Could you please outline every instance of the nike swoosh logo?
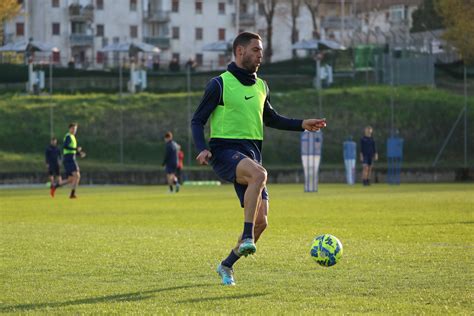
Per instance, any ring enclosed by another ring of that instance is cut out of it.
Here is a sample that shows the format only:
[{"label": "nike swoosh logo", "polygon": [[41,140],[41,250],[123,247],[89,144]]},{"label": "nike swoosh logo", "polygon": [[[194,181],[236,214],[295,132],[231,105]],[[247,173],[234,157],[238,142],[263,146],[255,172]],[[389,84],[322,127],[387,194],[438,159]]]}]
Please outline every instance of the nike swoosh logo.
[{"label": "nike swoosh logo", "polygon": [[244,96],[245,100],[248,100],[254,97],[255,96],[249,96],[251,97]]}]

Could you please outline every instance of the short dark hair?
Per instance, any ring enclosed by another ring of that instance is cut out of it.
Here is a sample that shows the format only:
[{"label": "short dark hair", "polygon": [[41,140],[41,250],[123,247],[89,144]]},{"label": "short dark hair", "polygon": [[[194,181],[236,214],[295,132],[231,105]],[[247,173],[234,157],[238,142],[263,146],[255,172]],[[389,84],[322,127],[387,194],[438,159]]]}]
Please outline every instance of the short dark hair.
[{"label": "short dark hair", "polygon": [[57,138],[53,136],[54,137],[51,137],[50,141],[55,141],[56,140],[57,142]]},{"label": "short dark hair", "polygon": [[170,131],[169,131],[165,133],[164,137],[167,138],[172,138],[173,136],[172,132]]},{"label": "short dark hair", "polygon": [[262,40],[261,36],[259,34],[251,32],[242,32],[234,39],[233,44],[233,54],[236,55],[236,50],[238,46],[247,46],[250,42],[253,39]]},{"label": "short dark hair", "polygon": [[71,122],[73,123],[70,123],[68,128],[75,127],[73,126],[77,126],[79,125],[75,122]]}]

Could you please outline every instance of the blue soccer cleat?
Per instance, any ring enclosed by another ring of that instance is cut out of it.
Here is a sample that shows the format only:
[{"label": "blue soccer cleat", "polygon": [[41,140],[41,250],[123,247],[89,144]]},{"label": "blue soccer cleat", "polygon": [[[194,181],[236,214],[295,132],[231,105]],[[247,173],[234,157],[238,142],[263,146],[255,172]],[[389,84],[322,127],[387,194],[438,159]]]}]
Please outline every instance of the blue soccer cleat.
[{"label": "blue soccer cleat", "polygon": [[222,265],[223,264],[219,264],[216,271],[220,276],[222,279],[222,283],[223,285],[227,285],[234,286],[235,284],[235,282],[233,276],[233,269]]},{"label": "blue soccer cleat", "polygon": [[246,257],[249,255],[253,255],[256,251],[257,249],[253,239],[251,238],[247,238],[243,240],[238,249],[238,253],[240,256],[244,256]]}]

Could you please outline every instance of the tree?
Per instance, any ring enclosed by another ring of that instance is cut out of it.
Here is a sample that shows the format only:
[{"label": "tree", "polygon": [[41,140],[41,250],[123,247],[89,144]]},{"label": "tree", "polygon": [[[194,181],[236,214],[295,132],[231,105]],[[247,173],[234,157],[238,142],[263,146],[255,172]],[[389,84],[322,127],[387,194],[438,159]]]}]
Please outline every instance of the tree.
[{"label": "tree", "polygon": [[[299,16],[299,12],[301,3],[301,0],[290,0],[290,4],[291,10],[290,9],[291,21],[291,44],[295,44],[298,40],[297,17]],[[296,59],[297,53],[296,55],[296,50],[292,49],[292,57]]]},{"label": "tree", "polygon": [[273,32],[273,20],[275,13],[275,9],[277,4],[279,0],[257,0],[258,5],[259,5],[263,12],[267,25],[266,35],[267,39],[267,45],[264,51],[264,57],[266,62],[270,62],[273,54],[272,42]]},{"label": "tree", "polygon": [[313,38],[319,39],[320,35],[318,31],[317,20],[319,13],[319,7],[321,3],[321,0],[304,0],[304,2],[308,9],[311,15],[313,27]]},{"label": "tree", "polygon": [[470,64],[474,63],[474,39],[472,35],[472,30],[474,30],[474,7],[470,1],[448,0],[438,0],[437,4],[437,8],[440,14],[443,18],[443,22],[446,27],[446,31],[442,36],[450,43],[457,48],[466,64]]},{"label": "tree", "polygon": [[412,17],[413,23],[412,27],[410,31],[413,32],[422,32],[430,30],[434,30],[444,28],[442,19],[436,10],[434,0],[424,0],[422,4],[413,12]]},{"label": "tree", "polygon": [[17,0],[1,0],[0,3],[0,43],[3,43],[3,26],[4,22],[10,19],[11,19],[17,15],[21,8],[21,5],[19,5]]}]

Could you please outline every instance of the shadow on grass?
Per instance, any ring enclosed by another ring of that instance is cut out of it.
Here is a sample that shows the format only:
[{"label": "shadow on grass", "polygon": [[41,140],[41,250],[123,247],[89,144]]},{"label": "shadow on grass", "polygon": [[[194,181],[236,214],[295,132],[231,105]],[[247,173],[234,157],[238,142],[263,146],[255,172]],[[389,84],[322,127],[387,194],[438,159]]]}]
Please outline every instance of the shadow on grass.
[{"label": "shadow on grass", "polygon": [[25,304],[1,306],[0,308],[0,312],[5,312],[26,311],[47,308],[56,308],[76,305],[104,303],[125,302],[129,302],[145,300],[153,297],[157,293],[176,290],[200,287],[213,286],[210,284],[196,284],[194,285],[186,285],[170,287],[144,291],[120,294],[106,296],[86,298],[61,302],[50,302],[31,304]]},{"label": "shadow on grass", "polygon": [[461,221],[459,222],[447,222],[429,223],[413,223],[399,224],[396,226],[431,226],[450,225],[456,224],[459,225],[470,225],[474,224],[474,221]]},{"label": "shadow on grass", "polygon": [[179,303],[195,303],[211,301],[226,300],[233,299],[252,298],[256,297],[265,296],[269,294],[270,293],[255,293],[251,294],[246,294],[236,295],[222,296],[210,297],[196,298],[183,300],[176,302]]}]

